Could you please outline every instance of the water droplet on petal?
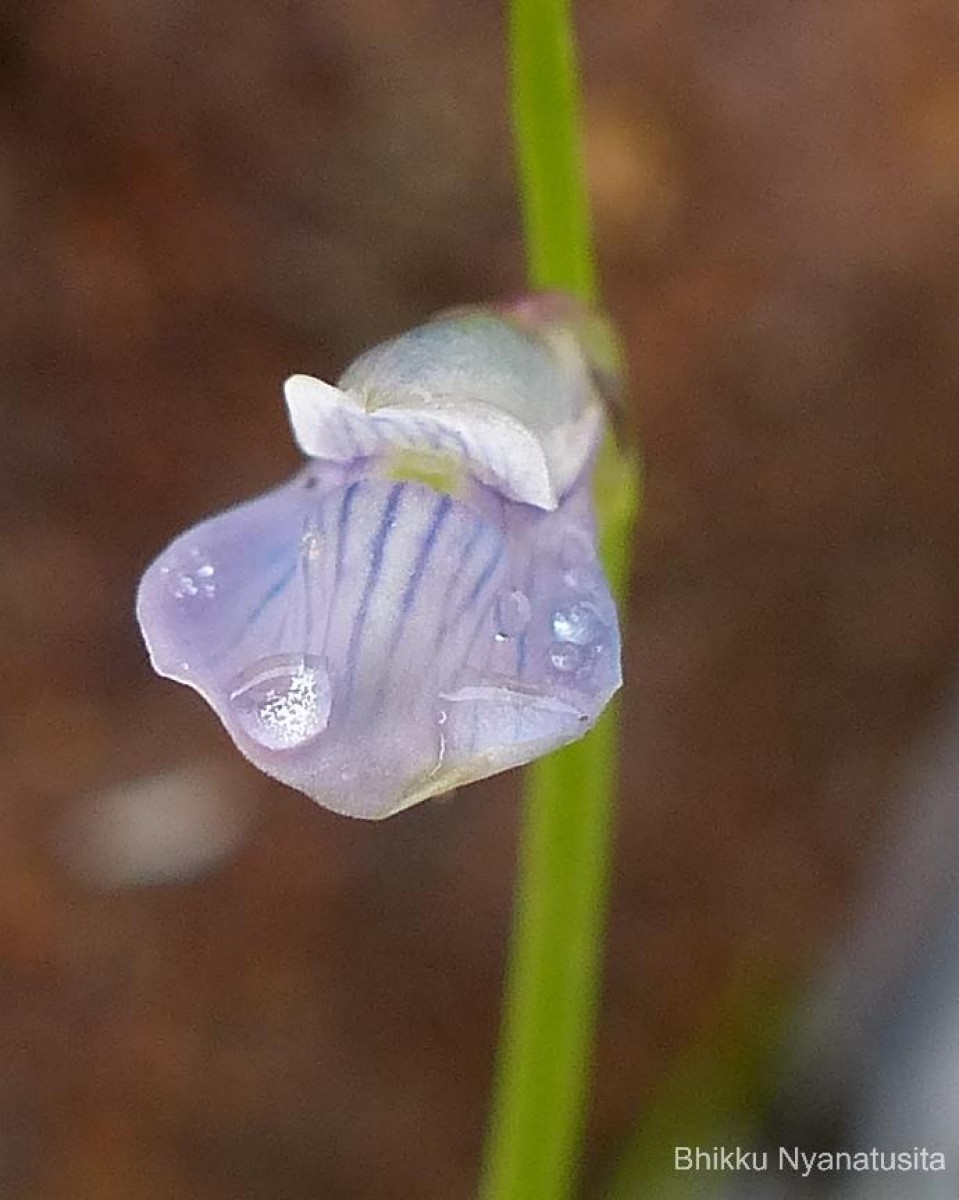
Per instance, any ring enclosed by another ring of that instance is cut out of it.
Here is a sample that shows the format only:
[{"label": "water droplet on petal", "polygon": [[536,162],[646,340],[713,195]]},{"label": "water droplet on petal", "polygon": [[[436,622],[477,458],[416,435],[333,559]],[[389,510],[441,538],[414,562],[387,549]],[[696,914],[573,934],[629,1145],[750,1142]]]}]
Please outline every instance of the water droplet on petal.
[{"label": "water droplet on petal", "polygon": [[315,529],[308,527],[303,536],[301,542],[301,550],[307,561],[313,563],[318,562],[322,555],[322,539],[319,533]]},{"label": "water droplet on petal", "polygon": [[560,562],[564,569],[570,569],[585,566],[593,558],[593,549],[590,538],[577,531],[570,531],[569,535],[564,539],[560,548]]},{"label": "water droplet on petal", "polygon": [[582,663],[582,652],[577,646],[570,644],[554,644],[550,652],[550,661],[555,669],[565,674],[576,671]]},{"label": "water droplet on petal", "polygon": [[600,641],[606,635],[606,627],[595,605],[588,601],[580,601],[570,606],[554,611],[551,624],[553,633],[558,641],[578,646],[586,646]]},{"label": "water droplet on petal", "polygon": [[183,574],[178,577],[175,593],[176,599],[181,599],[198,595],[199,589],[195,581],[191,575]]},{"label": "water droplet on petal", "polygon": [[531,606],[529,598],[521,589],[510,589],[499,594],[496,601],[495,612],[496,640],[503,641],[522,632],[528,626],[531,616]]},{"label": "water droplet on petal", "polygon": [[214,574],[214,567],[208,563],[203,563],[193,571],[182,573],[178,575],[174,589],[174,595],[176,599],[180,600],[196,598],[211,599],[216,595],[216,586],[213,578]]},{"label": "water droplet on petal", "polygon": [[332,699],[332,690],[328,674],[318,658],[300,655],[277,655],[260,661],[237,677],[230,693],[230,704],[245,733],[267,750],[296,749],[321,734],[328,723]]}]

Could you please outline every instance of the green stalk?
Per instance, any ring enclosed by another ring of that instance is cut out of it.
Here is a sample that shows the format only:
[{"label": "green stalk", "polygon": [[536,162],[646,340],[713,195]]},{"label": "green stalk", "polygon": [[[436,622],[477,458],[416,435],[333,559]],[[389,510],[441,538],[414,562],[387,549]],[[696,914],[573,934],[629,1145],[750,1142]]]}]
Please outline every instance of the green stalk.
[{"label": "green stalk", "polygon": [[534,289],[561,288],[590,301],[596,297],[597,287],[586,182],[581,158],[578,72],[569,0],[511,0],[509,18],[512,120],[523,211],[528,281]]},{"label": "green stalk", "polygon": [[[514,916],[494,1098],[481,1187],[481,1200],[566,1200],[576,1187],[583,1139],[600,974],[615,784],[617,718],[613,705],[586,738],[536,763],[527,774]],[[510,16],[513,121],[525,226],[529,282],[534,289],[560,288],[591,300],[597,292],[585,179],[581,160],[575,47],[568,0],[511,0]],[[636,466],[609,445],[597,472],[597,499],[603,557],[614,593],[621,599],[627,582],[631,528],[637,503]]]}]

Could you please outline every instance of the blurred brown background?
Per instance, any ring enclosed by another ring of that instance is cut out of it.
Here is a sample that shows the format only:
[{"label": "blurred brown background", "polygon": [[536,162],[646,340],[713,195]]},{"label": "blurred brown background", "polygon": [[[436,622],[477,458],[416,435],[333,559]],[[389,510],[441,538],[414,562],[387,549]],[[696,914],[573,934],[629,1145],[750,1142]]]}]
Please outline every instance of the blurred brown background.
[{"label": "blurred brown background", "polygon": [[[518,816],[516,777],[481,784],[376,827],[335,818],[248,770],[197,697],[150,674],[131,613],[137,575],[163,543],[188,523],[290,474],[296,463],[278,386],[295,369],[332,377],[360,349],[446,305],[520,291],[522,262],[506,121],[500,8],[480,0],[255,4],[184,0],[25,0],[0,7],[0,1194],[18,1200],[366,1200],[465,1200],[473,1190],[491,1068]],[[649,466],[628,630],[625,752],[607,981],[589,1168],[597,1180],[686,1045],[739,979],[803,980],[828,949],[878,848],[896,832],[896,779],[952,680],[959,637],[959,8],[953,0],[605,0],[580,6],[589,165],[608,301],[631,352],[633,411]]]}]

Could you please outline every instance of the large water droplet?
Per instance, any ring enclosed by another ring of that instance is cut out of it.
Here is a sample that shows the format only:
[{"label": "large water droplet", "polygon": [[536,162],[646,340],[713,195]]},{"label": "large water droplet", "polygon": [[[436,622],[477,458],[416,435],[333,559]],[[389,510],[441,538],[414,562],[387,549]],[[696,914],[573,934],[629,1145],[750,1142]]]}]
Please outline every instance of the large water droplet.
[{"label": "large water droplet", "polygon": [[294,655],[277,655],[260,661],[237,677],[230,693],[230,704],[245,732],[260,745],[271,750],[295,749],[310,741],[326,728],[331,708],[332,692],[329,677],[320,660],[312,656]]},{"label": "large water droplet", "polygon": [[494,617],[497,639],[502,640],[519,634],[528,626],[531,616],[531,606],[529,598],[521,589],[510,589],[499,594],[496,601]]},{"label": "large water droplet", "polygon": [[552,617],[552,631],[558,641],[579,646],[586,646],[600,641],[606,633],[606,627],[595,605],[588,601],[580,601],[568,607],[555,610]]}]

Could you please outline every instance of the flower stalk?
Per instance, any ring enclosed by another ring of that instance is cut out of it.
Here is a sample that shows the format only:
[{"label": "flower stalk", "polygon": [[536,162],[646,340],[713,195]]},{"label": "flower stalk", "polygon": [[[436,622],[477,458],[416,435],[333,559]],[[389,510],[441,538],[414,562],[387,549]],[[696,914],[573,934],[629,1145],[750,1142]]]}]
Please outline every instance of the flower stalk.
[{"label": "flower stalk", "polygon": [[[617,705],[613,704],[587,737],[534,764],[527,773],[514,914],[494,1096],[480,1192],[481,1200],[569,1200],[577,1185],[584,1132],[599,988],[616,780]],[[511,0],[509,26],[512,115],[524,223],[528,281],[534,289],[561,289],[594,301],[597,287],[580,132],[579,89],[569,0]],[[638,503],[637,464],[607,443],[596,476],[596,497],[603,559],[614,597],[623,600],[628,577],[631,531]]]}]

